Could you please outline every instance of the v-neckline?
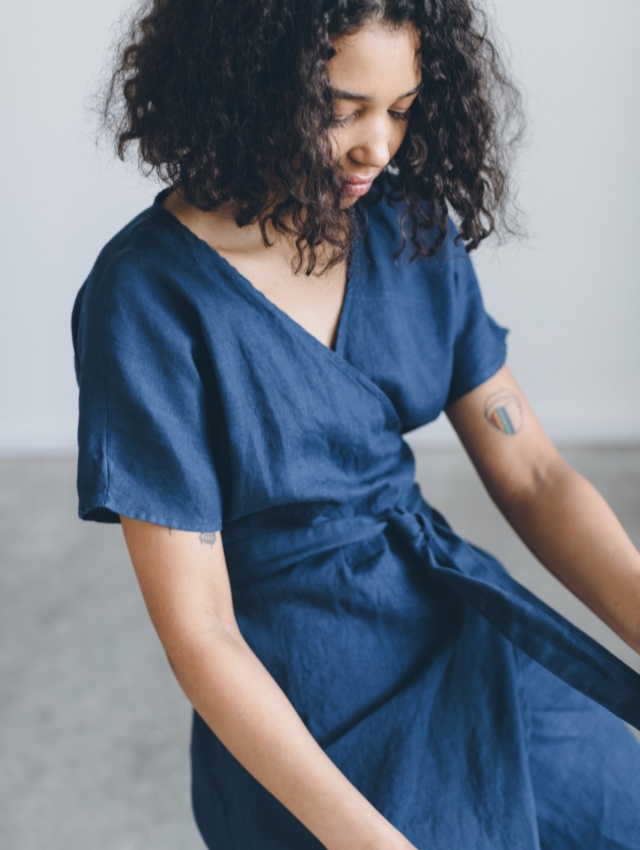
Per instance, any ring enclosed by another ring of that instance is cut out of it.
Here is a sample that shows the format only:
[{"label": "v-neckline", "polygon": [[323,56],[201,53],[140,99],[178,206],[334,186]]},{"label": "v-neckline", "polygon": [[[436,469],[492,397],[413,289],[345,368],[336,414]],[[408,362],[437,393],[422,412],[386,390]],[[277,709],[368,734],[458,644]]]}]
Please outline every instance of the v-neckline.
[{"label": "v-neckline", "polygon": [[402,429],[402,423],[393,402],[383,389],[363,372],[352,364],[346,355],[347,321],[356,290],[355,286],[360,277],[364,277],[366,264],[365,253],[365,235],[368,229],[368,215],[366,209],[357,205],[354,209],[354,237],[348,261],[346,288],[336,331],[334,347],[330,347],[321,341],[256,288],[224,257],[161,205],[162,200],[169,194],[170,188],[158,193],[150,209],[151,214],[155,213],[193,246],[206,262],[222,270],[240,284],[244,293],[256,303],[267,309],[274,318],[291,329],[307,344],[312,346],[319,354],[352,381],[356,382],[379,400],[398,429]]},{"label": "v-neckline", "polygon": [[156,195],[152,207],[171,220],[202,251],[234,277],[247,292],[281,320],[296,328],[298,332],[331,355],[344,358],[346,320],[348,315],[353,297],[354,284],[358,277],[359,265],[358,261],[361,244],[361,223],[359,219],[360,211],[356,206],[353,225],[355,230],[347,262],[347,270],[344,295],[335,333],[333,347],[324,343],[262,292],[224,256],[187,226],[171,212],[162,206],[162,202],[171,190],[166,188]]}]

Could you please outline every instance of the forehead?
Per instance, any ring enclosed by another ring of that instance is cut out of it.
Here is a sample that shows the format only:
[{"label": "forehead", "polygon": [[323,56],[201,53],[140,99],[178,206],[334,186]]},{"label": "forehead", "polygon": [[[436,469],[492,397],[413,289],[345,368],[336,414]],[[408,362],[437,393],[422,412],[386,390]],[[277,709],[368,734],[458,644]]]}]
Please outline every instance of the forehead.
[{"label": "forehead", "polygon": [[331,41],[336,52],[327,65],[332,88],[355,92],[372,97],[383,99],[401,94],[414,88],[421,80],[421,70],[419,52],[420,38],[418,30],[409,24],[395,29],[379,23],[369,23],[354,32]]}]

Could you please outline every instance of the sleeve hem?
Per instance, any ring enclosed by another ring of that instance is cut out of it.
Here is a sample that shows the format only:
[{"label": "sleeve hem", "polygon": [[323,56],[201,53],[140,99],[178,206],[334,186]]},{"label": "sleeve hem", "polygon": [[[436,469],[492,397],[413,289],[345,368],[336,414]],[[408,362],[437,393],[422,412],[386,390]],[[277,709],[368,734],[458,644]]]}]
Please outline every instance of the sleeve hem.
[{"label": "sleeve hem", "polygon": [[120,524],[119,514],[135,519],[178,530],[191,531],[204,533],[221,532],[223,524],[221,520],[212,521],[206,520],[174,518],[147,512],[138,508],[131,508],[121,504],[117,505],[107,497],[86,505],[80,504],[78,510],[78,517],[83,520],[114,524]]},{"label": "sleeve hem", "polygon": [[509,329],[505,328],[501,328],[502,334],[502,340],[501,349],[498,356],[481,370],[475,373],[466,380],[457,386],[448,396],[444,406],[447,407],[479,386],[487,380],[495,375],[506,362],[507,358],[507,346],[506,339]]}]

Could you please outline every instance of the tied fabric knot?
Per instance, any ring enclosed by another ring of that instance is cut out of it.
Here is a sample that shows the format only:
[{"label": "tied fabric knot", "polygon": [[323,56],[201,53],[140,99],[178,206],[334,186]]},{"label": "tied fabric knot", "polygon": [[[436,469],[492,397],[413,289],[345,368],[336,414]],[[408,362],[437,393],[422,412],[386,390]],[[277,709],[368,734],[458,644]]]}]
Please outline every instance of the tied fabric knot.
[{"label": "tied fabric knot", "polygon": [[640,674],[514,579],[493,555],[458,536],[433,508],[429,516],[399,508],[391,512],[397,516],[392,522],[411,538],[425,555],[425,565],[435,580],[445,582],[513,644],[548,670],[640,731]]},{"label": "tied fabric knot", "polygon": [[396,529],[414,545],[426,546],[431,537],[429,526],[423,514],[419,511],[413,511],[401,506],[395,506],[390,508],[378,515],[378,519],[383,519],[395,529]]},{"label": "tied fabric knot", "polygon": [[226,544],[233,590],[238,590],[277,576],[282,571],[339,547],[382,534],[397,535],[413,552],[432,581],[445,584],[515,646],[548,670],[634,727],[640,730],[640,675],[612,653],[515,580],[492,554],[458,536],[441,514],[425,503],[419,504],[410,493],[404,504],[395,504],[380,512],[341,517],[271,534],[239,538]]}]

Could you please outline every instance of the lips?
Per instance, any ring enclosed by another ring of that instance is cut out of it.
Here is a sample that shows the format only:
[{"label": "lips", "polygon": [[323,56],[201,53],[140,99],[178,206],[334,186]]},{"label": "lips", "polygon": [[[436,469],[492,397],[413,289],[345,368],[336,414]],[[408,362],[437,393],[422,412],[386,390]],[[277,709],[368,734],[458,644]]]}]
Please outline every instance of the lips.
[{"label": "lips", "polygon": [[348,177],[347,180],[348,183],[354,185],[370,185],[375,179],[379,175],[375,174],[368,177],[364,176],[360,176]]},{"label": "lips", "polygon": [[361,196],[367,193],[371,187],[375,179],[378,175],[376,174],[369,177],[357,176],[347,178],[345,186],[345,193],[352,196]]}]

